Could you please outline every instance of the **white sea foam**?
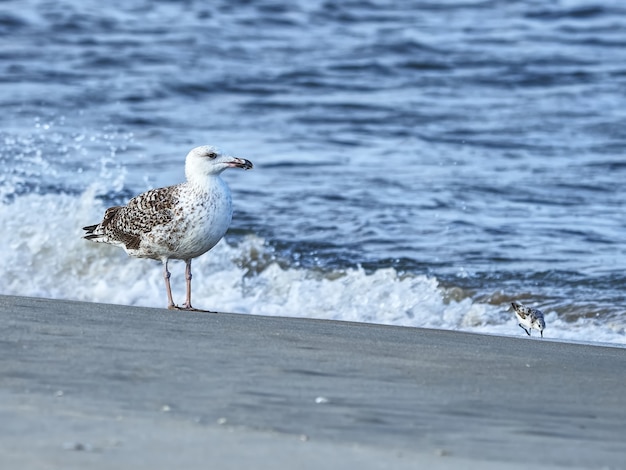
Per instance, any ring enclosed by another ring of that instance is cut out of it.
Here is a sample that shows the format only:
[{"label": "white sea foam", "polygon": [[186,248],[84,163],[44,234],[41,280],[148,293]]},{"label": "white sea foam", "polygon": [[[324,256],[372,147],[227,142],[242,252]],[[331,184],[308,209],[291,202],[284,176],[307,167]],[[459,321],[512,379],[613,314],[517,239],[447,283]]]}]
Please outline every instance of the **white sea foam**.
[{"label": "white sea foam", "polygon": [[[469,298],[450,300],[447,290],[441,287],[436,278],[420,275],[399,275],[392,267],[371,272],[358,268],[332,272],[325,272],[297,267],[281,267],[261,238],[250,236],[235,244],[223,241],[209,253],[194,261],[193,303],[197,307],[248,314],[293,316],[468,331],[524,337],[523,331],[517,327],[512,313],[503,307],[473,301]],[[105,207],[94,197],[95,187],[80,196],[28,194],[2,206],[0,220],[0,237],[3,241],[2,293],[7,294],[144,306],[165,307],[166,301],[160,262],[132,259],[118,248],[89,242],[81,238],[81,226],[99,221]],[[624,324],[601,324],[584,318],[570,324],[547,311],[545,338],[625,344]],[[184,263],[173,261],[170,265],[175,300],[181,302],[184,297]]]}]

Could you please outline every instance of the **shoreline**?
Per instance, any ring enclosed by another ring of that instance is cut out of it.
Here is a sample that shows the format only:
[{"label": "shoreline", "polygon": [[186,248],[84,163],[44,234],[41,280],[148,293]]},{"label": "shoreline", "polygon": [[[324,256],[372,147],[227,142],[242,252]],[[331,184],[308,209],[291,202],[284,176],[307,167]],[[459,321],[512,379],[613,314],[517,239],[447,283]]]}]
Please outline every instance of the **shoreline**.
[{"label": "shoreline", "polygon": [[173,464],[205,469],[208,461],[223,468],[291,468],[293,464],[313,469],[331,461],[335,468],[413,468],[418,462],[434,468],[520,468],[525,467],[620,468],[626,457],[626,446],[621,438],[626,431],[626,351],[620,345],[588,344],[406,327],[287,317],[267,317],[222,313],[217,314],[8,296],[0,296],[0,411],[4,425],[1,432],[0,466],[10,468],[127,468],[171,468]]}]

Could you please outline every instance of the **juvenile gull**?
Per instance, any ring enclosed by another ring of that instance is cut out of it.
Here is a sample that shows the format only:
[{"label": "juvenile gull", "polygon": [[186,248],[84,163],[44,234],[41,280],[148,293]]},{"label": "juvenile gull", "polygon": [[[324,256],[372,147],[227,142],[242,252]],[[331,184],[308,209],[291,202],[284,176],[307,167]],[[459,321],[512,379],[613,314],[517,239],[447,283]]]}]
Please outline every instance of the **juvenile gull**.
[{"label": "juvenile gull", "polygon": [[527,307],[519,303],[512,302],[512,306],[516,317],[519,323],[518,324],[530,337],[530,329],[536,329],[540,331],[542,338],[545,327],[544,314],[538,309]]},{"label": "juvenile gull", "polygon": [[[230,189],[220,176],[226,168],[252,169],[253,165],[249,160],[223,155],[210,145],[193,148],[187,155],[185,165],[186,183],[150,190],[131,199],[126,206],[115,206],[106,210],[101,223],[84,227],[86,239],[122,247],[130,256],[160,260],[163,264],[169,309],[195,310],[191,304],[191,260],[207,252],[217,244],[227,231],[232,218],[232,205]],[[180,259],[186,262],[186,302],[180,307],[174,304],[171,291],[168,263],[169,259]]]}]

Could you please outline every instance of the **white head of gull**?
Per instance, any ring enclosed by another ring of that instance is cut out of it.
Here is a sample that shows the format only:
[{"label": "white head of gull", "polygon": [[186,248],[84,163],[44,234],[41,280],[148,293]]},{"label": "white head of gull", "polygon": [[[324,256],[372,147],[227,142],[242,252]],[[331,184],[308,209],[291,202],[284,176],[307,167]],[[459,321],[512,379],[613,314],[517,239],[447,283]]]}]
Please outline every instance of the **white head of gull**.
[{"label": "white head of gull", "polygon": [[[191,260],[207,252],[221,240],[229,227],[232,217],[232,205],[230,189],[220,176],[223,171],[229,168],[251,169],[254,165],[248,160],[221,154],[212,146],[201,146],[191,150],[186,157],[185,170],[187,181],[177,185],[150,190],[131,199],[126,206],[116,206],[107,209],[101,223],[84,227],[86,239],[122,247],[130,256],[160,260],[163,264],[169,309],[195,310],[191,303]],[[168,263],[171,258],[185,260],[187,286],[185,303],[180,307],[174,304],[171,291]]]}]

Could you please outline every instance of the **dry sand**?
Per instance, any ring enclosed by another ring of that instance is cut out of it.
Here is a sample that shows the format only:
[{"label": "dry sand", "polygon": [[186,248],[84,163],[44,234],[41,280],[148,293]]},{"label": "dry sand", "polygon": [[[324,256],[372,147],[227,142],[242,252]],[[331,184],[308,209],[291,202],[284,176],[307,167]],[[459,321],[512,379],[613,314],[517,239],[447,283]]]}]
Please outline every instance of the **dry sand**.
[{"label": "dry sand", "polygon": [[444,331],[315,320],[228,314],[192,313],[133,307],[0,296],[0,468],[48,469],[142,469],[199,468],[240,469],[343,468],[347,469],[462,468],[626,468],[626,349],[555,342],[525,337],[502,337]]}]

